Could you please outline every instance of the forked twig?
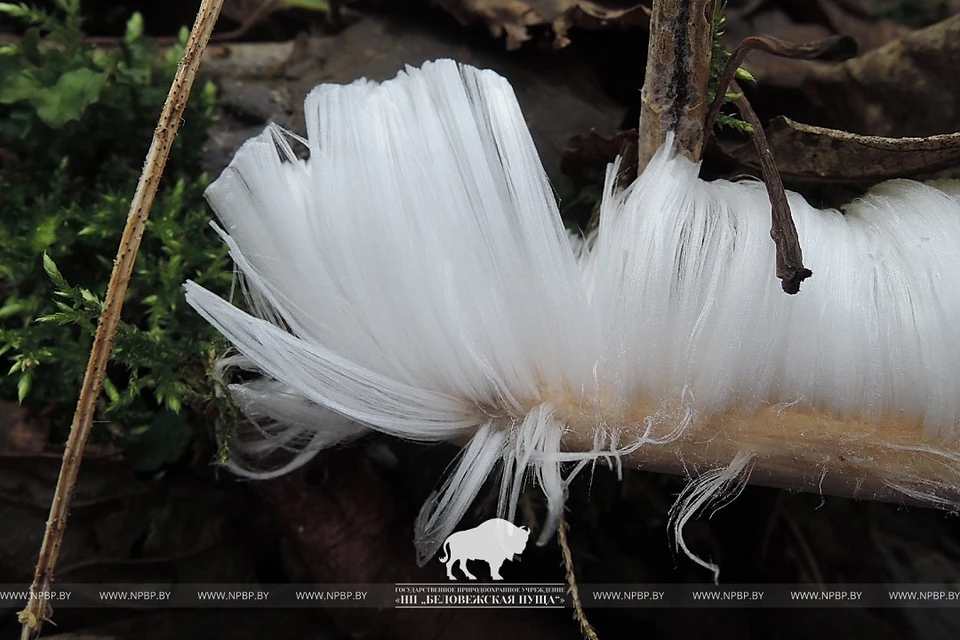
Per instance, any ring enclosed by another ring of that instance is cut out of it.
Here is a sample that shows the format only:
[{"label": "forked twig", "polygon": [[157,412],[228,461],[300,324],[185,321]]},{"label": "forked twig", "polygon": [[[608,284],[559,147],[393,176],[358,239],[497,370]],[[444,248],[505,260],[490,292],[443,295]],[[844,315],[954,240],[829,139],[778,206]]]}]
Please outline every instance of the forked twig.
[{"label": "forked twig", "polygon": [[762,51],[775,56],[806,60],[842,60],[856,55],[857,42],[848,36],[839,35],[820,41],[797,44],[769,37],[749,37],[744,39],[730,56],[719,79],[716,93],[704,123],[705,136],[710,135],[722,107],[728,101],[727,90],[731,89],[740,96],[733,101],[743,118],[753,129],[752,138],[759,158],[763,178],[771,205],[772,217],[771,235],[776,245],[776,275],[780,279],[783,290],[789,294],[799,293],[800,282],[812,275],[811,271],[803,266],[801,247],[780,175],[761,123],[735,80],[737,70],[751,51]]},{"label": "forked twig", "polygon": [[172,144],[178,130],[203,54],[225,0],[202,0],[197,17],[159,119],[132,202],[105,297],[103,309],[91,351],[69,435],[30,591],[30,599],[17,618],[22,625],[21,640],[37,637],[44,621],[48,620],[52,612],[47,599],[41,596],[50,590],[82,458],[84,448],[92,427],[92,420],[124,300],[144,230]]},{"label": "forked twig", "polygon": [[704,126],[705,135],[709,135],[724,103],[727,91],[735,80],[736,73],[751,51],[760,51],[779,57],[802,60],[828,60],[833,61],[844,60],[857,55],[857,42],[848,36],[838,35],[823,40],[797,44],[775,38],[755,36],[744,38],[730,56],[719,79],[715,97],[711,104]]}]

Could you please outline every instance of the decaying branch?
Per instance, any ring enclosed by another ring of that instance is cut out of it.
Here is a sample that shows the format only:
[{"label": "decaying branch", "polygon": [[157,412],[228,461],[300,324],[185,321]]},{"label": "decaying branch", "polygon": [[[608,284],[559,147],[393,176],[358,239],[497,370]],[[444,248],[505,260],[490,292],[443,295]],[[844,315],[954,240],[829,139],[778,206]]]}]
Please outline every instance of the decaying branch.
[{"label": "decaying branch", "polygon": [[[947,134],[920,138],[896,138],[862,135],[800,123],[781,116],[768,123],[765,129],[767,140],[775,155],[780,175],[807,181],[838,183],[872,183],[890,179],[928,174],[960,165],[960,133]],[[759,168],[754,150],[746,144],[734,149],[716,147],[715,151],[738,165]],[[609,156],[616,156],[618,148]]]},{"label": "decaying branch", "polygon": [[91,432],[93,418],[113,340],[117,330],[123,303],[146,224],[170,150],[179,127],[203,54],[223,5],[223,0],[202,0],[201,5],[182,58],[161,113],[132,202],[105,297],[102,313],[85,373],[45,531],[26,608],[18,616],[22,629],[21,638],[25,640],[37,636],[44,621],[49,619],[52,611],[44,594],[50,591],[85,445]]},{"label": "decaying branch", "polygon": [[674,150],[694,161],[699,161],[705,137],[703,125],[708,106],[706,100],[710,71],[714,0],[659,0],[654,2],[650,25],[650,40],[644,84],[642,89],[638,149],[638,167],[641,172],[658,148],[662,146],[668,133],[675,132]]},{"label": "decaying branch", "polygon": [[[781,404],[771,405],[756,410],[732,409],[723,414],[702,416],[678,438],[668,437],[675,429],[676,415],[658,413],[658,404],[640,405],[621,419],[623,442],[635,437],[646,438],[648,442],[623,458],[623,464],[647,471],[695,476],[709,470],[727,466],[742,453],[752,456],[751,484],[842,497],[913,504],[955,510],[960,501],[960,440],[945,445],[928,440],[913,422],[893,416],[880,420],[861,418],[841,418],[817,410]],[[582,420],[569,421],[563,448],[574,452],[592,448],[597,424],[587,416]]]},{"label": "decaying branch", "polygon": [[940,22],[912,32],[879,48],[842,63],[833,65],[816,65],[805,80],[804,91],[814,105],[827,115],[834,127],[857,133],[889,137],[923,137],[954,132],[960,129],[960,112],[957,108],[957,96],[960,90],[960,13]]}]

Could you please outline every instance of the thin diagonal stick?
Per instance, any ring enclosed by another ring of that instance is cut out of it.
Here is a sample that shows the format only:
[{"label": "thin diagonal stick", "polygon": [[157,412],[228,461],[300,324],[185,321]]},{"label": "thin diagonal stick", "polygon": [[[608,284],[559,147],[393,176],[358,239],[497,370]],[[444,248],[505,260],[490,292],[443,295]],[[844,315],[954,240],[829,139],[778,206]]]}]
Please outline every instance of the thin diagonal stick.
[{"label": "thin diagonal stick", "polygon": [[582,636],[585,640],[599,640],[596,631],[587,619],[580,596],[575,574],[572,554],[567,537],[568,525],[562,513],[558,529],[558,537],[565,569],[567,582],[574,609],[574,618],[579,622]]},{"label": "thin diagonal stick", "polygon": [[21,640],[27,640],[39,634],[42,624],[52,613],[46,598],[36,597],[50,589],[75,487],[84,448],[92,427],[92,420],[124,300],[148,216],[152,206],[169,152],[179,127],[203,54],[225,0],[202,0],[192,31],[161,113],[130,209],[107,290],[102,313],[85,373],[45,531],[26,608],[18,614],[22,626]]}]

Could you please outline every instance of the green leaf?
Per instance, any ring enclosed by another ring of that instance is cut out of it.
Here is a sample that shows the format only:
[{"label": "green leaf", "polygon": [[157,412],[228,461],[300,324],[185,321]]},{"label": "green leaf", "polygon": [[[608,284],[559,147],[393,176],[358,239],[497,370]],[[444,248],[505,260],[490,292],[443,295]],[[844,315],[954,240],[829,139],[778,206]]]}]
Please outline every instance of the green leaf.
[{"label": "green leaf", "polygon": [[50,280],[56,285],[58,289],[65,290],[71,288],[61,273],[54,260],[45,251],[43,254],[43,268]]},{"label": "green leaf", "polygon": [[124,40],[127,44],[131,44],[138,40],[143,36],[144,30],[144,23],[142,15],[138,12],[134,12],[126,24]]},{"label": "green leaf", "polygon": [[727,127],[746,134],[754,134],[754,128],[748,123],[735,117],[725,114],[718,114],[716,121],[716,125],[719,127]]},{"label": "green leaf", "polygon": [[33,234],[31,245],[34,251],[44,251],[51,247],[57,240],[57,232],[61,224],[60,216],[49,216],[38,223]]},{"label": "green leaf", "polygon": [[112,403],[116,403],[120,401],[120,394],[115,384],[109,379],[111,378],[104,376],[102,383],[103,391]]},{"label": "green leaf", "polygon": [[735,73],[735,79],[751,83],[756,84],[756,79],[750,72],[740,66]]},{"label": "green leaf", "polygon": [[56,0],[56,4],[69,16],[73,16],[79,14],[80,4],[80,0]]},{"label": "green leaf", "polygon": [[63,325],[74,321],[74,314],[70,313],[53,313],[36,318],[34,322],[42,324],[56,324]]},{"label": "green leaf", "polygon": [[182,408],[182,402],[179,397],[175,396],[170,396],[165,399],[165,404],[168,409],[173,412],[179,414]]},{"label": "green leaf", "polygon": [[0,320],[18,314],[31,308],[33,305],[29,302],[25,300],[8,300],[0,309]]},{"label": "green leaf", "polygon": [[24,4],[0,3],[0,14],[9,16],[16,19],[27,19],[32,15],[33,11]]},{"label": "green leaf", "polygon": [[41,91],[41,87],[32,70],[24,70],[18,73],[9,75],[0,82],[0,104],[12,104],[26,100],[31,100],[38,96]]},{"label": "green leaf", "polygon": [[81,288],[80,293],[83,300],[92,305],[98,307],[101,305],[99,298],[95,295],[89,290],[85,288]]},{"label": "green leaf", "polygon": [[329,4],[326,0],[282,0],[283,3],[291,7],[324,12],[329,12],[330,9]]},{"label": "green leaf", "polygon": [[27,372],[22,375],[19,380],[17,385],[18,403],[22,403],[31,389],[33,377],[31,372]]},{"label": "green leaf", "polygon": [[58,80],[56,85],[41,92],[33,101],[38,115],[44,123],[54,129],[59,128],[68,122],[79,119],[87,108],[98,100],[101,92],[108,78],[108,74],[85,68],[65,72]]}]

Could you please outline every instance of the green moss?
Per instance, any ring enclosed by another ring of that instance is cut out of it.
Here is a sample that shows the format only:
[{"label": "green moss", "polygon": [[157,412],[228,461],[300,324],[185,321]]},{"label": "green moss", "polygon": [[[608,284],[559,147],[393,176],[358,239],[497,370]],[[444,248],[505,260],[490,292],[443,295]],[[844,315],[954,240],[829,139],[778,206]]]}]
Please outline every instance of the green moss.
[{"label": "green moss", "polygon": [[[712,104],[715,99],[719,85],[719,81],[724,69],[732,54],[721,44],[726,24],[725,12],[726,4],[725,0],[716,2],[714,12],[710,80],[708,85],[707,104]],[[747,134],[753,133],[753,127],[748,123],[734,116],[722,112],[717,115],[715,126],[719,128],[729,128]],[[742,67],[737,69],[735,79],[740,81],[755,82],[753,76]],[[724,103],[731,103],[740,98],[742,94],[726,93],[724,97]]]},{"label": "green moss", "polygon": [[[73,411],[123,226],[152,134],[187,36],[164,56],[143,34],[142,19],[136,14],[129,22],[123,44],[115,50],[97,50],[84,43],[78,0],[57,0],[58,16],[20,5],[0,4],[0,15],[12,16],[29,26],[21,41],[0,51],[0,259],[0,355],[9,360],[9,375],[0,377],[0,395],[52,413],[56,424],[65,428]],[[142,468],[155,468],[176,459],[187,447],[183,428],[204,425],[203,415],[216,415],[217,394],[209,374],[215,354],[224,348],[217,334],[185,304],[180,286],[188,277],[222,294],[229,291],[233,274],[224,246],[209,227],[210,214],[201,195],[209,180],[202,172],[201,153],[212,118],[216,90],[209,84],[195,88],[173,147],[136,263],[98,410],[95,439],[119,438],[130,452],[150,451]],[[171,438],[156,437],[160,429],[169,431]],[[166,441],[171,450],[158,452]]]}]

